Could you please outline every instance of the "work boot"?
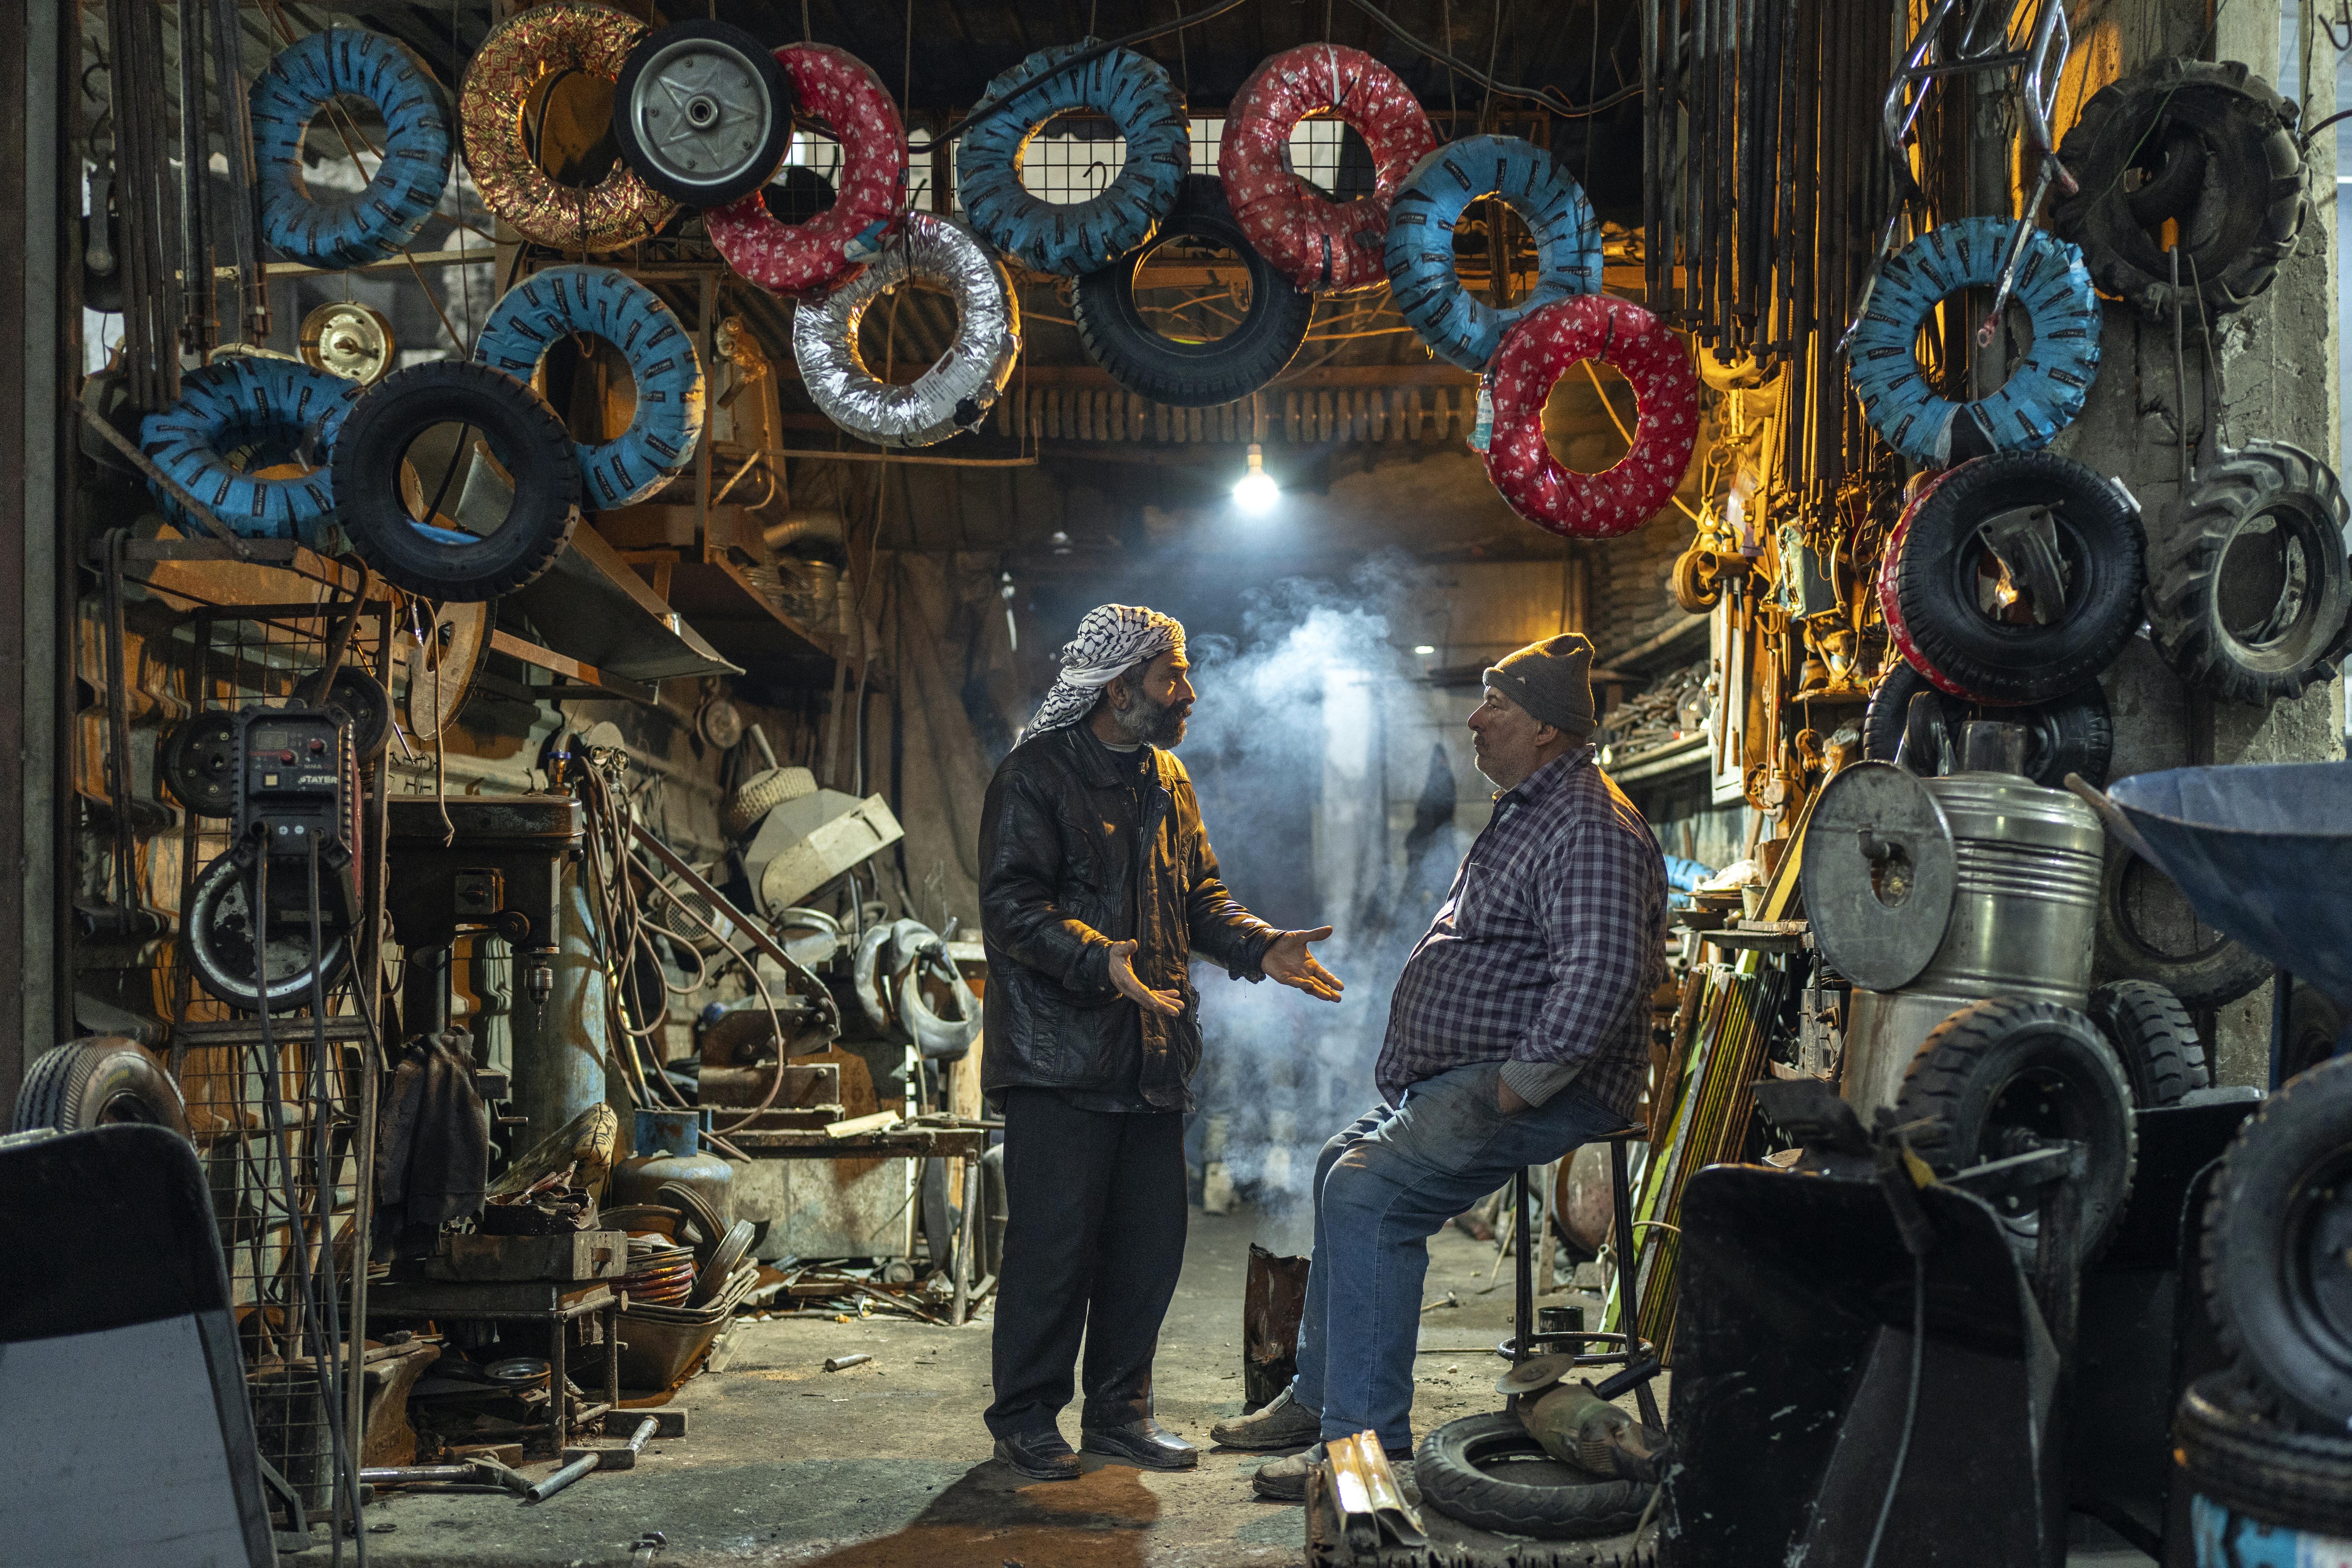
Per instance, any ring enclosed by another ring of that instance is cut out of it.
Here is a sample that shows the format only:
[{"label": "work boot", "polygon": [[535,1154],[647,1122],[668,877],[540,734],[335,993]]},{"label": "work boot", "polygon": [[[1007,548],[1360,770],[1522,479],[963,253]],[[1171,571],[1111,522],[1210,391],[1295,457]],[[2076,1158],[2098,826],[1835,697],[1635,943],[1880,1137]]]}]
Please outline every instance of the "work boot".
[{"label": "work boot", "polygon": [[1082,1449],[1156,1470],[1171,1470],[1194,1467],[1198,1461],[1198,1449],[1159,1425],[1151,1416],[1117,1426],[1082,1428]]},{"label": "work boot", "polygon": [[995,1458],[1024,1477],[1039,1480],[1076,1479],[1081,1474],[1080,1461],[1057,1429],[1049,1427],[1037,1432],[998,1437],[993,1449]]},{"label": "work boot", "polygon": [[1287,1387],[1276,1399],[1255,1413],[1219,1422],[1212,1427],[1212,1442],[1223,1447],[1249,1451],[1267,1451],[1293,1448],[1315,1443],[1320,1435],[1320,1416],[1299,1406]]},{"label": "work boot", "polygon": [[1325,1445],[1318,1442],[1303,1451],[1268,1461],[1253,1473],[1252,1488],[1258,1496],[1286,1503],[1304,1503],[1309,1473],[1327,1459]]},{"label": "work boot", "polygon": [[[1281,1502],[1305,1502],[1308,1474],[1327,1460],[1326,1446],[1319,1442],[1301,1452],[1269,1461],[1252,1474],[1253,1489],[1259,1495]],[[1410,1454],[1391,1452],[1388,1456],[1392,1471],[1410,1503],[1418,1507],[1419,1493],[1409,1461]]]}]

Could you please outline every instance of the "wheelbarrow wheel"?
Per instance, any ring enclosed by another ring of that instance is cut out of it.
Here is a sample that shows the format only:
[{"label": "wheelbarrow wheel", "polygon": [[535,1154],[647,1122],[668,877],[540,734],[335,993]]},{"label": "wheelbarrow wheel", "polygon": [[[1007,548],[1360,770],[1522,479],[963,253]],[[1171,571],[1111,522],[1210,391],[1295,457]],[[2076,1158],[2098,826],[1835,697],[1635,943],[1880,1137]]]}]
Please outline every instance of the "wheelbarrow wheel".
[{"label": "wheelbarrow wheel", "polygon": [[2182,1395],[2172,1422],[2176,1454],[2190,1489],[2214,1503],[2263,1521],[2335,1536],[2352,1534],[2352,1436],[2297,1430],[2273,1419],[2238,1371],[2207,1373]]},{"label": "wheelbarrow wheel", "polygon": [[1451,1518],[1476,1528],[1541,1539],[1595,1539],[1622,1533],[1636,1527],[1654,1489],[1651,1484],[1595,1477],[1551,1458],[1514,1414],[1491,1414],[1458,1419],[1433,1430],[1423,1440],[1413,1463],[1423,1502]]},{"label": "wheelbarrow wheel", "polygon": [[46,1053],[33,1064],[17,1096],[14,1114],[15,1131],[50,1129],[71,1131],[121,1122],[163,1126],[185,1138],[191,1136],[185,1106],[176,1083],[142,1046],[125,1037],[102,1037],[68,1043]]},{"label": "wheelbarrow wheel", "polygon": [[2344,1431],[2352,1422],[2352,1230],[2336,1194],[2352,1181],[2352,1058],[2328,1060],[2286,1082],[2243,1127],[2224,1157],[2204,1215],[2203,1271],[2207,1302],[2220,1336],[2265,1409],[2313,1426]]},{"label": "wheelbarrow wheel", "polygon": [[2131,1089],[2133,1103],[2142,1109],[2176,1104],[2188,1092],[2210,1083],[2206,1055],[2185,1008],[2168,990],[2151,982],[2126,980],[2101,985],[2090,996],[2088,1012],[2116,1053]]},{"label": "wheelbarrow wheel", "polygon": [[[1913,1059],[1895,1102],[1898,1122],[1932,1119],[1946,1124],[1948,1137],[1927,1152],[1938,1173],[1948,1173],[2063,1140],[2080,1142],[2085,1148],[2086,1166],[2078,1186],[2081,1257],[2095,1257],[2122,1212],[2136,1164],[2136,1134],[2129,1086],[2116,1054],[2089,1016],[2054,1004],[1995,997],[1956,1011],[1927,1037]],[[2022,1252],[2038,1246],[2042,1214],[2037,1199],[2012,1193],[1993,1203],[2013,1244]]]}]

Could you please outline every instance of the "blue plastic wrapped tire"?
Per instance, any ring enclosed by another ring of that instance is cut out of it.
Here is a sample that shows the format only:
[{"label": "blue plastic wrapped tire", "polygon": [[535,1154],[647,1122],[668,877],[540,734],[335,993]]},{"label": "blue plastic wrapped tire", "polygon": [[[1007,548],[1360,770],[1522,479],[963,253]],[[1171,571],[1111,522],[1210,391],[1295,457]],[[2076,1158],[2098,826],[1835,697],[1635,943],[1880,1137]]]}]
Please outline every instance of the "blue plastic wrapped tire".
[{"label": "blue plastic wrapped tire", "polygon": [[[1582,189],[1549,153],[1520,138],[1478,135],[1441,145],[1410,172],[1392,206],[1384,262],[1396,308],[1433,353],[1462,368],[1482,373],[1493,360],[1507,331],[1528,314],[1572,294],[1598,294],[1602,283],[1601,230],[1591,204]],[[1527,298],[1509,310],[1497,310],[1470,294],[1455,273],[1453,228],[1474,201],[1490,195],[1506,200],[1536,238],[1538,279]]]},{"label": "blue plastic wrapped tire", "polygon": [[[252,85],[248,100],[257,163],[262,170],[261,230],[264,242],[287,258],[321,268],[352,267],[394,256],[413,242],[442,196],[451,163],[449,119],[440,87],[404,47],[386,37],[352,29],[331,29],[304,37],[280,52]],[[379,109],[386,127],[382,161],[365,188],[356,193],[306,190],[302,175],[304,131],[331,100],[347,95],[367,99]]]},{"label": "blue plastic wrapped tire", "polygon": [[[1007,101],[962,132],[957,153],[958,193],[975,232],[1034,270],[1076,277],[1102,268],[1147,241],[1174,205],[1190,165],[1190,131],[1181,96],[1163,66],[1124,47],[1023,89],[1090,42],[1040,50],[989,83],[984,97]],[[1024,187],[1017,170],[1024,151],[1039,130],[1056,116],[1076,110],[1108,117],[1126,144],[1122,168],[1103,191],[1084,203],[1063,205],[1047,202]]]},{"label": "blue plastic wrapped tire", "polygon": [[[143,420],[140,430],[142,451],[232,531],[245,537],[297,540],[310,545],[335,510],[325,467],[342,424],[362,390],[360,384],[291,360],[236,354],[184,374],[179,400]],[[203,527],[159,486],[150,486],[164,515],[192,536]],[[259,470],[299,462],[311,472],[267,478]]]},{"label": "blue plastic wrapped tire", "polygon": [[578,443],[578,459],[587,510],[605,510],[642,500],[690,463],[704,424],[704,378],[691,337],[667,306],[644,285],[610,268],[569,265],[542,269],[509,289],[492,309],[478,342],[475,359],[529,384],[556,340],[572,333],[594,334],[615,346],[625,357],[635,383],[635,410],[629,427],[613,441]]},{"label": "blue plastic wrapped tire", "polygon": [[2080,249],[2039,228],[2030,236],[2019,264],[2012,297],[2029,315],[2032,346],[2000,387],[1984,398],[1963,404],[1937,395],[1916,357],[1915,342],[1940,301],[1961,289],[1993,287],[2017,227],[2016,220],[1982,216],[1946,224],[1912,242],[1887,262],[1872,293],[1850,348],[1849,376],[1872,426],[1890,446],[1916,462],[1939,467],[1992,451],[2040,449],[2078,416],[2099,363],[2101,320],[2098,302]]}]

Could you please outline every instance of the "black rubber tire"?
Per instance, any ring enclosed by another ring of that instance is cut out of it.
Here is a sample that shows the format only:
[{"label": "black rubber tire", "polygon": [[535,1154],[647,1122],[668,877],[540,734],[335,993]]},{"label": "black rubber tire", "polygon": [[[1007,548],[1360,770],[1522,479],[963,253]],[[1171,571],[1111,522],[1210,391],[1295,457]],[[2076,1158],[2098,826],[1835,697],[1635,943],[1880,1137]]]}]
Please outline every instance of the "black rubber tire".
[{"label": "black rubber tire", "polygon": [[2352,1436],[2295,1430],[2268,1417],[2235,1371],[2202,1376],[2187,1390],[2176,1409],[2172,1430],[2175,1456],[2191,1489],[2230,1509],[2274,1524],[2339,1537],[2352,1533]]},{"label": "black rubber tire", "polygon": [[2205,1298],[2219,1337],[2263,1408],[2319,1428],[2342,1432],[2352,1426],[2352,1265],[2346,1254],[2352,1238],[2352,1209],[2337,1193],[2352,1177],[2352,1058],[2329,1060],[2289,1080],[2247,1121],[2223,1157],[2204,1215],[2202,1249]]},{"label": "black rubber tire", "polygon": [[[2061,157],[2081,193],[2056,205],[2050,222],[2053,232],[2078,246],[2100,290],[2124,300],[2149,321],[2170,324],[2177,306],[2191,324],[2199,319],[2199,287],[2209,317],[2234,311],[2267,289],[2295,245],[2305,210],[2304,164],[2293,127],[2298,111],[2241,62],[2210,63],[2167,57],[2104,89],[2089,100],[2061,147]],[[2125,172],[2171,141],[2172,128],[2187,129],[2203,144],[2199,192],[2184,215],[2159,170],[2153,200],[2126,190]],[[2182,257],[2178,288],[2173,283],[2169,259],[2152,230],[2169,205],[2181,219]]]},{"label": "black rubber tire", "polygon": [[2105,691],[2094,681],[2042,704],[1992,707],[1973,703],[1939,692],[1910,664],[1899,660],[1874,690],[1863,724],[1864,755],[1870,760],[1895,761],[1914,697],[1925,691],[1936,697],[1942,714],[1942,755],[1958,760],[1961,723],[1972,718],[2023,724],[2027,731],[2025,775],[2044,787],[2060,788],[2068,772],[2078,773],[2095,787],[2104,787],[2108,778],[2115,733]]},{"label": "black rubber tire", "polygon": [[[2352,639],[2352,566],[2343,542],[2347,509],[2341,485],[2326,463],[2286,443],[2256,441],[2203,469],[2179,516],[2150,543],[2147,609],[2155,646],[2184,680],[2228,700],[2256,706],[2299,697],[2309,685],[2332,679]],[[2304,580],[2300,597],[2290,600],[2283,590],[2233,605],[2222,568],[2231,544],[2243,534],[2278,531],[2302,548]],[[2274,615],[2282,603],[2294,605],[2285,626],[2263,642],[2248,641],[2231,623],[2244,626],[2249,616]]]},{"label": "black rubber tire", "polygon": [[2119,1057],[2136,1108],[2146,1109],[2177,1104],[2189,1091],[2211,1084],[2206,1054],[2186,1010],[2168,990],[2148,981],[2126,980],[2101,985],[2090,994],[2087,1012]]},{"label": "black rubber tire", "polygon": [[1496,1461],[1539,1461],[1557,1468],[1570,1468],[1549,1458],[1515,1414],[1490,1414],[1458,1419],[1426,1435],[1413,1461],[1423,1502],[1453,1519],[1481,1529],[1540,1539],[1594,1539],[1622,1533],[1636,1527],[1655,1489],[1648,1483],[1595,1479],[1588,1484],[1529,1483],[1504,1479],[1483,1467]]},{"label": "black rubber tire", "polygon": [[[614,86],[611,128],[620,159],[652,189],[681,205],[698,210],[726,205],[765,185],[777,173],[790,149],[796,94],[791,77],[775,58],[772,49],[747,30],[713,19],[678,22],[648,33],[629,49]],[[674,44],[699,39],[732,49],[759,78],[766,92],[770,115],[769,129],[760,147],[745,155],[730,177],[696,184],[675,176],[646,152],[629,108],[635,101],[642,78],[652,58]]]},{"label": "black rubber tire", "polygon": [[[2134,221],[2144,229],[2158,227],[2167,217],[2185,221],[2191,218],[2203,192],[2209,159],[2202,141],[2190,127],[2177,124],[2168,130],[2161,146],[2158,163],[2142,185],[2126,198]],[[2145,170],[2144,156],[2137,163]]]},{"label": "black rubber tire", "polygon": [[[2082,1257],[2095,1257],[2122,1212],[2136,1166],[2137,1139],[2130,1091],[2122,1066],[2090,1017],[2053,1004],[1996,997],[1958,1010],[1928,1034],[1907,1070],[1895,1107],[1900,1122],[1932,1118],[1947,1124],[1947,1140],[1924,1151],[1937,1171],[1945,1174],[2025,1150],[2011,1130],[2031,1125],[2033,1131],[2081,1140],[2086,1146],[2088,1165],[2080,1185]],[[2014,1242],[2029,1248],[2039,1233],[2039,1213],[2015,1197],[1994,1201]],[[2045,1092],[2040,1101],[2014,1098],[2032,1094],[2035,1083]]]},{"label": "black rubber tire", "polygon": [[47,1052],[34,1063],[16,1095],[12,1131],[20,1131],[51,1128],[70,1132],[119,1122],[163,1126],[187,1139],[190,1131],[183,1094],[168,1073],[142,1046],[128,1038],[110,1037],[71,1042]]},{"label": "black rubber tire", "polygon": [[[496,598],[531,583],[553,563],[579,522],[582,483],[572,438],[551,409],[525,383],[485,364],[442,360],[395,371],[362,395],[345,421],[333,452],[331,469],[337,515],[358,553],[391,584],[437,602],[480,602]],[[490,533],[466,544],[441,542],[418,531],[402,500],[401,468],[411,441],[435,425],[466,423],[482,437],[513,483],[513,504],[505,521]]]},{"label": "black rubber tire", "polygon": [[391,696],[371,672],[347,662],[338,668],[332,684],[321,694],[319,670],[306,677],[295,687],[292,696],[297,706],[323,707],[351,721],[354,757],[361,762],[373,762],[388,747],[392,724]]},{"label": "black rubber tire", "polygon": [[2281,1071],[2284,1078],[2293,1078],[2329,1059],[2346,1026],[2345,1015],[2334,1001],[2311,984],[2297,983],[2291,997]]},{"label": "black rubber tire", "polygon": [[[1924,671],[1944,678],[1937,683],[1990,703],[2011,704],[2051,700],[2091,683],[2114,660],[2140,622],[2146,575],[2142,531],[2132,510],[2114,486],[2091,468],[2054,452],[2006,451],[1974,459],[1953,470],[1914,511],[1896,566],[1895,590],[1906,631]],[[2048,626],[1995,623],[1978,608],[1979,551],[1971,543],[1982,523],[1998,514],[2025,505],[2049,505],[2056,514],[2061,552],[2070,568],[2064,613]]]},{"label": "black rubber tire", "polygon": [[[1176,202],[1150,242],[1120,257],[1108,267],[1076,279],[1072,315],[1088,359],[1130,393],[1172,406],[1215,406],[1246,397],[1285,370],[1305,339],[1314,300],[1253,248],[1231,213],[1221,179],[1214,174],[1188,174]],[[1242,256],[1249,271],[1250,301],[1241,323],[1221,339],[1199,344],[1181,343],[1154,331],[1136,306],[1133,284],[1138,268],[1159,246],[1186,237],[1212,241]]]},{"label": "black rubber tire", "polygon": [[2273,966],[2242,943],[2215,932],[2205,945],[2179,952],[2159,946],[2131,912],[2137,888],[2161,888],[2165,900],[2189,919],[2187,900],[2160,871],[2110,837],[2106,847],[2095,938],[2093,980],[2095,985],[2121,980],[2144,980],[2164,986],[2191,1013],[2210,1010],[2251,994],[2273,975]]}]

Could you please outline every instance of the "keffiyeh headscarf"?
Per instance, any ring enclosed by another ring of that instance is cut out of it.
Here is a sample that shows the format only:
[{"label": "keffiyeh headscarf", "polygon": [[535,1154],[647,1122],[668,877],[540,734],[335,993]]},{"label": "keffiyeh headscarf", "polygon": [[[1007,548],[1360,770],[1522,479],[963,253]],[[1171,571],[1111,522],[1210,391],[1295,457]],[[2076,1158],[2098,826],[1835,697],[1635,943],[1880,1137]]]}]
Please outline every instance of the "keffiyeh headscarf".
[{"label": "keffiyeh headscarf", "polygon": [[1078,722],[1093,709],[1100,689],[1113,679],[1171,648],[1181,655],[1184,647],[1184,627],[1176,619],[1146,607],[1115,605],[1097,606],[1082,619],[1076,637],[1059,651],[1061,672],[1029,726],[1028,734],[1034,735]]}]

